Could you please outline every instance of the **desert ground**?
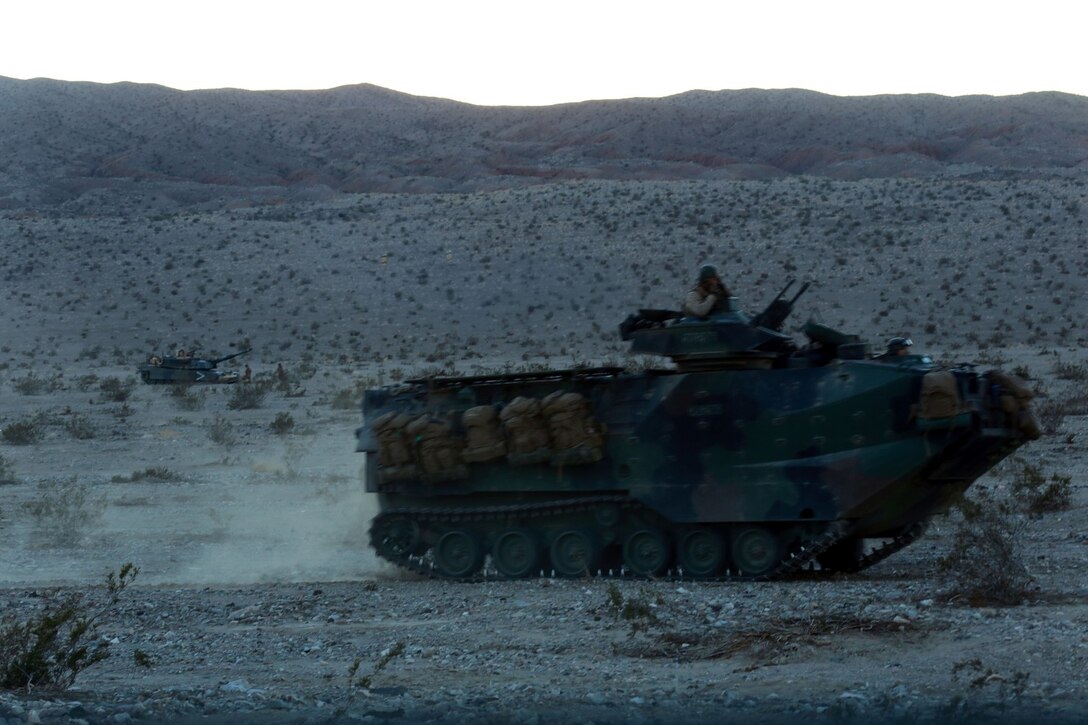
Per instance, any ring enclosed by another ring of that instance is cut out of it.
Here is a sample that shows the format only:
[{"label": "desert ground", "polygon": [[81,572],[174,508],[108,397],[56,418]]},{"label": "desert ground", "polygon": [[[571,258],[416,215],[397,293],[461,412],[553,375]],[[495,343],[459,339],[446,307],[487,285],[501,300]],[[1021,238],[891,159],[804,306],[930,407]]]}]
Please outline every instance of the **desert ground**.
[{"label": "desert ground", "polygon": [[[1072,173],[1041,178],[832,181],[801,178],[767,182],[584,182],[473,194],[348,196],[331,202],[284,203],[205,212],[160,209],[154,196],[123,212],[10,211],[0,215],[2,298],[0,313],[0,614],[7,621],[30,617],[69,592],[107,610],[97,623],[112,656],[82,672],[70,688],[0,693],[0,722],[302,722],[416,720],[525,722],[873,720],[1080,721],[1088,701],[1087,406],[1085,179]],[[794,334],[810,316],[874,342],[904,333],[943,364],[965,361],[1020,372],[1034,389],[1046,433],[980,479],[971,496],[985,506],[1009,505],[1013,554],[1034,577],[1014,603],[980,602],[963,594],[960,570],[941,568],[963,526],[961,513],[938,517],[922,540],[865,572],[847,577],[753,584],[614,579],[440,582],[392,570],[368,551],[367,527],[376,505],[363,491],[354,438],[362,390],[417,375],[605,363],[631,365],[615,326],[634,309],[675,307],[702,262],[717,263],[746,308],[758,310],[792,277],[813,282],[786,327]],[[255,384],[180,387],[141,385],[135,366],[177,346],[216,356],[253,348],[223,367],[252,367]],[[1013,492],[1026,467],[1067,484],[1069,507],[1033,515]],[[102,582],[128,561],[140,572],[110,608]],[[261,386],[255,406],[238,399]]]}]

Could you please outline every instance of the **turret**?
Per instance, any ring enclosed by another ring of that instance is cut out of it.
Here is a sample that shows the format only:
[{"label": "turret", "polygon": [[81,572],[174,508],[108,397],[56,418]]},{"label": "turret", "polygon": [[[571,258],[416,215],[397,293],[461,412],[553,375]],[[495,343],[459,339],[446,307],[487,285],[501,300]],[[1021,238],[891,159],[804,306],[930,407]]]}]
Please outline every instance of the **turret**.
[{"label": "turret", "polygon": [[797,349],[791,338],[780,332],[785,320],[792,311],[794,304],[809,286],[806,282],[790,300],[784,297],[794,281],[790,280],[766,308],[751,319],[737,307],[736,298],[730,298],[726,310],[706,318],[690,317],[675,311],[644,309],[626,319],[620,326],[622,340],[631,340],[631,353],[669,356],[681,370],[732,368],[771,368],[777,359]]},{"label": "turret", "polygon": [[196,358],[191,361],[189,367],[193,369],[204,370],[214,369],[220,363],[234,358],[247,353],[252,349],[247,349],[242,351],[238,352],[218,358],[206,359],[202,359]]}]

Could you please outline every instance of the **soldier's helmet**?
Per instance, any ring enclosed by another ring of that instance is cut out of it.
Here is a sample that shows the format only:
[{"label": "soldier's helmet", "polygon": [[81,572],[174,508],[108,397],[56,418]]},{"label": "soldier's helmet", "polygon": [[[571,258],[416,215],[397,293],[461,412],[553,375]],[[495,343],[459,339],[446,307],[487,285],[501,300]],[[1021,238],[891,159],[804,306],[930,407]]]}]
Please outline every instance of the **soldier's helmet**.
[{"label": "soldier's helmet", "polygon": [[701,267],[699,271],[698,280],[700,283],[712,278],[721,278],[716,267],[708,264]]},{"label": "soldier's helmet", "polygon": [[895,353],[908,348],[914,344],[910,338],[902,337],[894,337],[889,340],[887,346],[888,352]]}]

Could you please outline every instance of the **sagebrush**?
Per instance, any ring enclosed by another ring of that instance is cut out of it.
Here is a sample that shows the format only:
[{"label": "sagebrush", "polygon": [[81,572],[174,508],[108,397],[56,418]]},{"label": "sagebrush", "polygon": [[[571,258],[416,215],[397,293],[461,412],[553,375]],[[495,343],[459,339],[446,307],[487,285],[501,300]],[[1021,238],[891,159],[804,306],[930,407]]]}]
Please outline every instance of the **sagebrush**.
[{"label": "sagebrush", "polygon": [[139,569],[131,563],[125,563],[117,573],[111,571],[107,576],[104,601],[97,601],[83,592],[58,593],[48,599],[42,610],[26,619],[20,619],[14,615],[4,615],[0,622],[0,689],[68,689],[82,671],[109,657],[110,640],[98,636],[98,623],[118,602],[121,594],[138,575]]},{"label": "sagebrush", "polygon": [[997,604],[1002,605],[1018,604],[1030,594],[1034,581],[1023,559],[1021,545],[1025,529],[1024,521],[1016,516],[1010,505],[985,492],[980,492],[975,500],[963,499],[956,505],[961,515],[949,553],[939,561],[939,567],[951,586],[950,595],[973,605]]},{"label": "sagebrush", "polygon": [[82,484],[74,476],[66,479],[49,479],[40,483],[36,497],[23,505],[36,522],[35,537],[42,546],[68,547],[76,545],[83,537],[88,527],[100,519],[106,508],[105,496],[94,492],[89,486]]}]

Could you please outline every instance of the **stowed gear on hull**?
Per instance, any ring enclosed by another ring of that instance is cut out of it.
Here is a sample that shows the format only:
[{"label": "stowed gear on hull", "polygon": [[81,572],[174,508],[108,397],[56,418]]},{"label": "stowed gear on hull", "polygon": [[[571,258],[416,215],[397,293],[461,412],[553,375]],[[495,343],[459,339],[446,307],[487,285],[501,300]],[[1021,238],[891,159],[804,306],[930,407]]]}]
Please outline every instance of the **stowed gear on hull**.
[{"label": "stowed gear on hull", "polygon": [[731,311],[704,321],[653,312],[623,325],[636,351],[657,350],[674,359],[677,368],[631,372],[612,367],[527,374],[428,379],[365,392],[358,449],[367,453],[367,490],[378,494],[381,511],[372,524],[371,542],[379,555],[398,565],[456,579],[476,577],[488,559],[501,576],[516,578],[554,572],[567,576],[609,571],[656,577],[671,571],[694,577],[760,579],[788,576],[817,562],[823,571],[852,571],[869,566],[915,540],[930,515],[946,509],[973,481],[1039,431],[1030,408],[1030,391],[1014,377],[997,371],[978,373],[970,365],[940,370],[924,355],[873,358],[856,338],[810,323],[805,329],[811,343],[799,349],[779,330],[793,303],[780,297],[753,320]]}]

